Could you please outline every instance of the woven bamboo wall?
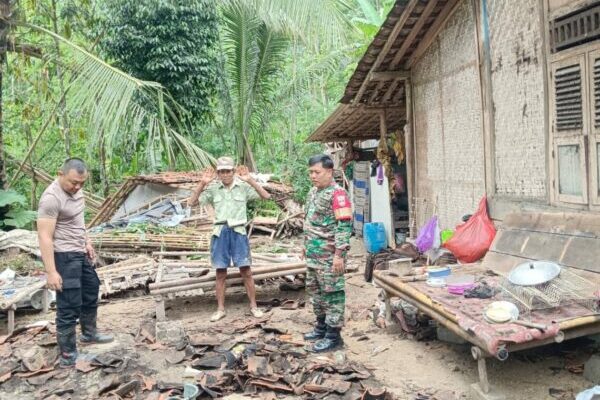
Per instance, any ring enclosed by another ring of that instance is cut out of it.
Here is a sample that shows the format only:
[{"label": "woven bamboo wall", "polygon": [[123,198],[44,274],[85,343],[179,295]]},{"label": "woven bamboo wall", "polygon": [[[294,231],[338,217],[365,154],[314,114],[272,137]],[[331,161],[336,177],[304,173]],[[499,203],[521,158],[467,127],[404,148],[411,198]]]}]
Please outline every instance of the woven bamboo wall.
[{"label": "woven bamboo wall", "polygon": [[[482,125],[482,109],[474,13],[470,1],[463,0],[419,63],[413,69],[415,131],[416,145],[416,176],[417,196],[437,202],[437,211],[442,228],[454,227],[463,215],[473,212],[485,190],[484,173],[484,159]],[[417,214],[417,226],[421,226],[426,216]]]}]

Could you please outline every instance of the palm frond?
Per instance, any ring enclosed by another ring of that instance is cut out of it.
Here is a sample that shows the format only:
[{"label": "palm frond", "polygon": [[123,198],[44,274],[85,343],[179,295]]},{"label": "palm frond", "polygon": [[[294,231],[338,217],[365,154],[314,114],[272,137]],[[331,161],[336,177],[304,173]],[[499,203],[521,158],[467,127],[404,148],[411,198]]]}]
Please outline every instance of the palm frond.
[{"label": "palm frond", "polygon": [[[92,145],[97,146],[103,137],[108,152],[118,154],[120,149],[137,141],[138,135],[144,132],[148,133],[148,142],[147,157],[153,170],[160,169],[162,163],[167,163],[170,168],[174,167],[178,151],[194,168],[202,168],[214,163],[213,157],[189,141],[186,137],[187,129],[179,120],[178,116],[186,113],[164,90],[162,86],[155,82],[140,80],[110,65],[74,43],[55,33],[39,26],[27,24],[28,27],[58,40],[67,54],[62,56],[60,60],[73,76],[67,89],[70,108],[78,110],[87,121]],[[57,62],[50,48],[47,56],[50,62]],[[189,154],[182,149],[192,149],[193,153]]]},{"label": "palm frond", "polygon": [[351,8],[348,0],[305,0],[301,1],[295,0],[222,0],[222,4],[227,5],[240,2],[253,9],[258,16],[272,29],[286,32],[309,43],[321,42],[325,47],[334,47],[345,41],[345,32],[352,28],[345,12]]}]

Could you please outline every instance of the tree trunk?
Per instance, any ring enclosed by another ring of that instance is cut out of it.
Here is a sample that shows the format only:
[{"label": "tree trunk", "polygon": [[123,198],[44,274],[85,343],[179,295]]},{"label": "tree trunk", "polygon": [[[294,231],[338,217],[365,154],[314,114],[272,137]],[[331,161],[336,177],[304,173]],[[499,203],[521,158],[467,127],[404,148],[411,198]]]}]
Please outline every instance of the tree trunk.
[{"label": "tree trunk", "polygon": [[[54,38],[57,55],[56,71],[59,84],[61,98],[58,111],[60,132],[63,133],[65,149],[67,157],[71,157],[70,127],[67,114],[64,82],[64,78],[60,60],[61,60],[60,48],[58,39]],[[56,4],[56,0],[52,0],[52,12],[51,16],[54,32],[59,35],[57,19]]]},{"label": "tree trunk", "polygon": [[[35,169],[32,170],[31,191],[30,197],[31,203],[31,210],[37,210],[37,183],[38,183]],[[31,130],[31,126],[29,121],[25,121],[24,126],[28,147],[33,143],[33,136]],[[36,161],[35,153],[33,150],[30,157],[30,163],[33,167]],[[36,220],[31,222],[31,230],[37,230]]]},{"label": "tree trunk", "polygon": [[246,166],[247,166],[250,172],[256,172],[257,169],[254,157],[249,141],[246,136],[245,138],[244,136],[244,143],[243,156],[242,163]]},{"label": "tree trunk", "polygon": [[[7,181],[5,165],[5,154],[3,136],[3,100],[2,96],[4,67],[5,66],[8,41],[8,36],[10,28],[8,21],[10,21],[12,14],[10,0],[0,0],[0,189],[4,189],[7,185]],[[7,207],[0,210],[0,219],[4,220],[4,215],[7,211]]]},{"label": "tree trunk", "polygon": [[106,155],[105,148],[104,135],[102,135],[99,145],[100,169],[100,176],[102,188],[102,192],[104,197],[108,197],[109,193],[109,183],[108,172],[106,166]]}]

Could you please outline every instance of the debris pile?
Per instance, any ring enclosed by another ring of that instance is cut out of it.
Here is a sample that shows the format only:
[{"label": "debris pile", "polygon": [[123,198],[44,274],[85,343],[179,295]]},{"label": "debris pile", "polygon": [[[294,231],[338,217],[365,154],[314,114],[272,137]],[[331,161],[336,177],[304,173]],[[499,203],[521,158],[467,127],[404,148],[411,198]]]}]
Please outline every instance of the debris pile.
[{"label": "debris pile", "polygon": [[142,287],[146,288],[149,283],[154,281],[157,273],[157,263],[153,258],[146,256],[140,256],[103,267],[97,268],[96,271],[100,280],[100,292],[103,297],[123,291]]},{"label": "debris pile", "polygon": [[[184,227],[193,228],[197,231],[209,232],[212,228],[213,212],[212,208],[198,205],[192,207],[188,206],[187,202],[192,190],[196,188],[202,176],[201,172],[170,172],[152,175],[129,177],[117,191],[105,200],[100,209],[89,224],[95,234],[105,239],[107,232],[123,229],[132,228],[140,224],[151,223],[164,228]],[[282,211],[275,222],[273,230],[273,236],[290,236],[299,233],[302,229],[303,208],[293,198],[293,189],[285,184],[268,180],[268,175],[257,175],[255,179],[271,194],[272,198]],[[186,250],[196,250],[201,249],[193,246]],[[187,248],[176,247],[181,251]],[[168,250],[173,248],[164,247],[163,250]]]},{"label": "debris pile", "polygon": [[8,314],[8,329],[9,333],[13,331],[15,327],[15,310],[20,307],[32,307],[37,310],[46,310],[50,303],[49,292],[45,287],[46,281],[41,262],[34,260],[31,254],[21,253],[16,252],[12,249],[3,252],[1,257],[0,266],[3,270],[0,274],[0,310]]},{"label": "debris pile", "polygon": [[178,227],[169,229],[167,228],[162,229],[149,226],[146,232],[138,230],[139,227],[132,229],[122,229],[108,230],[101,232],[90,232],[89,236],[98,254],[102,256],[106,253],[122,253],[126,254],[137,253],[144,253],[148,254],[155,251],[168,250],[208,250],[210,243],[210,232],[199,232],[194,229]]},{"label": "debris pile", "polygon": [[[270,322],[271,315],[259,319],[239,319],[186,335],[173,345],[158,342],[152,321],[144,321],[130,344],[118,344],[109,350],[88,352],[83,349],[74,369],[58,369],[55,336],[56,330],[52,322],[42,321],[0,338],[0,382],[4,391],[20,398],[47,398],[54,399],[91,398],[105,399],[136,398],[158,399],[177,398],[185,393],[196,393],[197,398],[216,398],[238,393],[248,396],[270,399],[286,396],[356,400],[365,398],[385,400],[392,397],[374,378],[367,366],[346,359],[344,351],[320,355],[307,352],[303,341],[288,333],[284,321]],[[150,365],[141,361],[149,357],[164,361]],[[168,375],[178,377],[167,381],[160,378],[167,369],[171,371]]]},{"label": "debris pile", "polygon": [[[289,334],[286,329],[276,324],[269,323],[270,315],[258,320],[240,320],[217,326],[198,334],[190,335],[174,349],[169,349],[165,357],[168,364],[185,366],[183,377],[188,380],[178,385],[158,383],[155,388],[167,396],[175,396],[183,394],[185,383],[195,385],[200,397],[221,397],[234,393],[243,393],[249,396],[274,399],[279,395],[298,396],[309,398],[320,398],[357,399],[366,398],[381,399],[388,398],[389,394],[375,382],[370,371],[365,366],[347,360],[342,350],[333,354],[317,355],[307,352],[304,347],[305,343]],[[150,346],[154,346],[154,338],[151,332],[146,331],[138,336],[138,340]]]}]

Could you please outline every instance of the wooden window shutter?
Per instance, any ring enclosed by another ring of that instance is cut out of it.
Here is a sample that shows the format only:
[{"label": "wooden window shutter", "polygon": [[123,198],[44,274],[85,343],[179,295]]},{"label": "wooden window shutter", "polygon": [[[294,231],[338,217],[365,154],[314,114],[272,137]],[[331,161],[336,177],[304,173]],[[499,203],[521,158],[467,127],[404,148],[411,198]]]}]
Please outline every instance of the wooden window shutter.
[{"label": "wooden window shutter", "polygon": [[587,74],[590,70],[586,62],[585,54],[578,54],[552,63],[551,97],[552,107],[552,135],[554,163],[555,197],[560,202],[575,204],[588,204],[588,182],[586,168],[586,150],[585,137],[590,126],[591,119],[588,95],[589,91]]},{"label": "wooden window shutter", "polygon": [[560,132],[565,131],[580,130],[583,126],[583,113],[582,90],[582,73],[580,64],[578,64],[561,67],[556,69],[554,78],[555,84],[556,130]]},{"label": "wooden window shutter", "polygon": [[600,58],[592,57],[592,78],[593,108],[592,112],[593,116],[593,126],[595,130],[600,128]]}]

